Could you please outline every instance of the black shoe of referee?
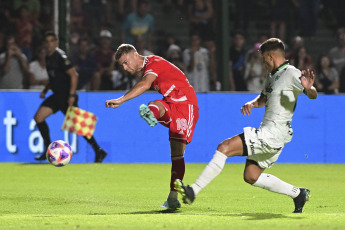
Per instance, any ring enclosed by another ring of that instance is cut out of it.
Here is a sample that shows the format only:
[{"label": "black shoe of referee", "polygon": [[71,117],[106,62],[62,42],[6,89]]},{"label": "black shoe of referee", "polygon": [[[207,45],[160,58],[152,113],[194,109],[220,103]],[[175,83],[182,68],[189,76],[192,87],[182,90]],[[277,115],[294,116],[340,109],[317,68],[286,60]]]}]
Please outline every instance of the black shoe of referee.
[{"label": "black shoe of referee", "polygon": [[46,153],[45,151],[44,154],[43,152],[40,156],[36,156],[35,159],[36,160],[40,161],[47,160]]},{"label": "black shoe of referee", "polygon": [[95,163],[102,163],[104,159],[107,155],[107,154],[103,149],[99,148],[96,152]]}]

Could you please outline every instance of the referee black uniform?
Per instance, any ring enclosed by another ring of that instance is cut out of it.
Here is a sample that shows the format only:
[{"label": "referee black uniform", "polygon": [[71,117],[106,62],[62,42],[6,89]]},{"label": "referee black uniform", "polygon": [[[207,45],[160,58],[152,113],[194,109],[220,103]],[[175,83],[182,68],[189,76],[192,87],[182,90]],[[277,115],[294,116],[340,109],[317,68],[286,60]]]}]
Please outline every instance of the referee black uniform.
[{"label": "referee black uniform", "polygon": [[[44,141],[45,148],[47,148],[51,142],[48,126],[45,119],[58,111],[60,111],[66,114],[69,105],[78,106],[78,96],[75,91],[77,83],[76,81],[72,87],[72,80],[77,80],[77,75],[70,61],[67,57],[64,51],[58,48],[57,36],[51,32],[46,32],[45,38],[48,49],[48,53],[46,59],[46,66],[49,78],[49,83],[41,93],[41,97],[44,97],[49,88],[53,91],[53,94],[43,101],[38,110],[34,118]],[[89,139],[85,137],[83,138],[91,145],[95,152],[95,162],[102,162],[107,154],[97,143],[93,136]],[[46,160],[46,150],[42,155],[35,158],[37,160]]]}]

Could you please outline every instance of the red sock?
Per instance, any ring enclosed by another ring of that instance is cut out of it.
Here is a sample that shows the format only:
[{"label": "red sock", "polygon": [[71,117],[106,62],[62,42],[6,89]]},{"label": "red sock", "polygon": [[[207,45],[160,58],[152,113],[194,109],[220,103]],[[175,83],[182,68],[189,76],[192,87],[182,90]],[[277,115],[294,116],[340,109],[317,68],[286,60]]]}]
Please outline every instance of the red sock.
[{"label": "red sock", "polygon": [[185,172],[185,165],[184,156],[179,156],[181,157],[172,157],[171,159],[172,163],[171,172],[171,180],[170,187],[171,191],[176,191],[174,188],[174,182],[176,179],[180,179],[182,182]]},{"label": "red sock", "polygon": [[156,119],[159,119],[160,118],[160,114],[159,107],[157,105],[151,104],[149,105],[148,106],[148,107],[153,114]]}]

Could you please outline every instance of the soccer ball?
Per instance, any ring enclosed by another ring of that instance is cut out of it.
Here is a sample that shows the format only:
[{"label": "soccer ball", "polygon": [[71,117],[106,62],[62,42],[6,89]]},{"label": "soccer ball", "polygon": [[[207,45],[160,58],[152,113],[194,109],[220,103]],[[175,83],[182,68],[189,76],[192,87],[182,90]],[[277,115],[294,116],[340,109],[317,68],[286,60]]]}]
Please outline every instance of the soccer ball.
[{"label": "soccer ball", "polygon": [[72,151],[70,145],[64,141],[60,140],[56,140],[58,141],[53,141],[48,147],[47,153],[46,153],[48,161],[53,165],[59,167],[67,165],[70,161],[72,156]]}]

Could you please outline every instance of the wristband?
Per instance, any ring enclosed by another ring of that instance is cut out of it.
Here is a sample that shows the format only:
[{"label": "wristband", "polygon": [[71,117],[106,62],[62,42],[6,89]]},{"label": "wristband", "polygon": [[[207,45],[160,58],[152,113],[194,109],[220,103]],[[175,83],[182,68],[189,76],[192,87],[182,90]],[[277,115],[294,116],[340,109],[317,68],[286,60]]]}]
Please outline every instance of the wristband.
[{"label": "wristband", "polygon": [[77,94],[70,94],[69,97],[77,97]]}]

